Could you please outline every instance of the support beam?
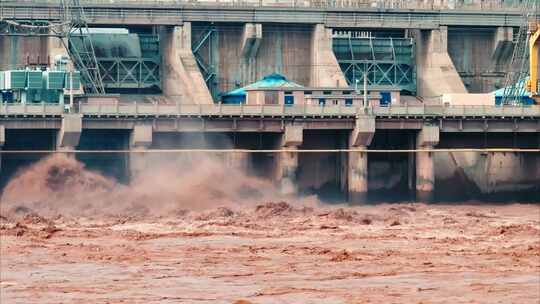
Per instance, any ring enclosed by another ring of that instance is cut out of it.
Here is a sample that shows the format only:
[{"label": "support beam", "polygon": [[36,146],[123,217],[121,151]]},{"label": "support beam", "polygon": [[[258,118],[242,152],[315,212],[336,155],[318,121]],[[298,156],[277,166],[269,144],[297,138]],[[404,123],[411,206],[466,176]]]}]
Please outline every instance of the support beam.
[{"label": "support beam", "polygon": [[367,201],[368,189],[368,154],[364,152],[371,143],[372,140],[375,133],[375,117],[361,117],[356,120],[355,127],[351,133],[349,140],[349,147],[359,151],[349,152],[348,159],[348,192],[349,202],[353,204],[363,203]]},{"label": "support beam", "polygon": [[57,140],[57,150],[73,150],[78,146],[82,129],[82,114],[64,114],[62,118],[62,122],[61,127],[58,133]]},{"label": "support beam", "polygon": [[290,151],[280,152],[274,156],[275,162],[275,177],[282,194],[289,195],[297,194],[296,178],[298,165],[298,153],[294,151],[302,144],[303,138],[303,130],[302,126],[290,125],[286,126],[280,142],[279,147]]},{"label": "support beam", "polygon": [[351,133],[350,138],[349,146],[352,147],[368,146],[371,142],[375,133],[376,127],[376,122],[375,117],[369,116],[362,116],[355,120],[355,126]]},{"label": "support beam", "polygon": [[182,26],[166,27],[162,27],[160,31],[160,37],[162,49],[162,78],[163,94],[172,98],[179,103],[196,104],[212,104],[213,100],[202,74],[198,66],[194,55],[191,48],[191,23],[185,22]]},{"label": "support beam", "polygon": [[439,100],[441,95],[445,93],[467,93],[467,90],[448,53],[448,30],[446,26],[441,26],[437,29],[431,30],[413,30],[412,34],[415,38],[416,42],[417,64],[417,94],[422,97],[425,101],[435,100]]},{"label": "support beam", "polygon": [[130,179],[136,178],[138,176],[145,170],[149,168],[150,160],[149,162],[150,155],[149,155],[143,151],[147,150],[152,144],[153,136],[153,128],[151,124],[142,124],[138,125],[135,125],[132,130],[130,136],[130,148],[134,153],[129,153],[129,173]]},{"label": "support beam", "polygon": [[[420,202],[429,202],[433,201],[433,197],[435,178],[433,152],[425,151],[427,152],[417,152],[416,157],[416,200]],[[417,138],[417,149],[430,150],[439,143],[439,126],[431,126],[425,125],[419,132]]]},{"label": "support beam", "polygon": [[315,87],[334,87],[347,88],[348,86],[346,79],[337,60],[332,47],[332,30],[327,28],[322,24],[317,24],[314,28],[312,36],[311,47],[311,73],[310,86]]}]

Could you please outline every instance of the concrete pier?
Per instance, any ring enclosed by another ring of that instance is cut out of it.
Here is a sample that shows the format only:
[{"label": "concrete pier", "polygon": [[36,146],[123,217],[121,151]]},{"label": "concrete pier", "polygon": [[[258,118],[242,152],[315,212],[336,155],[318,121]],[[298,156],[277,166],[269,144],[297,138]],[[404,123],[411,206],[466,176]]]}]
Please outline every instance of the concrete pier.
[{"label": "concrete pier", "polygon": [[[0,151],[1,151],[5,143],[5,127],[2,125],[0,125]],[[1,176],[2,168],[2,155],[0,152],[0,174]]]},{"label": "concrete pier", "polygon": [[348,159],[348,193],[350,203],[361,203],[367,201],[368,187],[368,154],[362,151],[367,149],[371,142],[375,133],[375,119],[372,117],[361,117],[356,120],[355,127],[351,133],[349,146],[351,149],[360,150],[360,151],[349,152]]},{"label": "concrete pier", "polygon": [[250,157],[249,153],[239,152],[240,151],[236,151],[231,153],[227,153],[224,155],[225,161],[226,166],[232,170],[236,170],[242,173],[246,173],[249,171],[250,165]]},{"label": "concrete pier", "polygon": [[149,159],[151,156],[146,153],[142,153],[146,150],[152,145],[153,137],[153,130],[151,124],[142,124],[134,126],[132,131],[131,131],[129,144],[130,148],[134,153],[129,153],[129,175],[130,179],[136,178],[140,173],[149,168],[151,162]]},{"label": "concrete pier", "polygon": [[[433,201],[435,177],[433,153],[428,151],[424,151],[416,153],[416,200],[422,202],[429,202]],[[439,143],[439,126],[431,126],[425,125],[419,132],[417,139],[417,149],[430,150]]]},{"label": "concrete pier", "polygon": [[79,144],[81,134],[82,130],[82,114],[64,114],[62,118],[62,122],[61,127],[58,133],[56,146],[57,150],[74,150]]},{"label": "concrete pier", "polygon": [[[349,152],[348,184],[349,202],[354,204],[358,203],[362,203],[367,201],[368,188],[368,156],[366,152],[356,151],[354,152]],[[367,147],[363,146],[355,147],[353,148],[357,149],[362,150],[367,150]]]},{"label": "concrete pier", "polygon": [[285,129],[279,144],[279,148],[291,151],[292,152],[281,152],[275,155],[275,179],[279,187],[282,194],[295,194],[297,191],[296,178],[298,166],[298,153],[294,151],[303,143],[303,130],[302,126],[288,125]]}]

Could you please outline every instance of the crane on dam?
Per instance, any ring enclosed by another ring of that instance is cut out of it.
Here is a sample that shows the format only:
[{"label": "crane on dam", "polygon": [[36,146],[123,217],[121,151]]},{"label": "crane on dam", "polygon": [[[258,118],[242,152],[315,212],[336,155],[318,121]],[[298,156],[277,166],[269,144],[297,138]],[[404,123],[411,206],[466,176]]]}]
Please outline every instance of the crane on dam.
[{"label": "crane on dam", "polygon": [[536,101],[536,103],[540,104],[540,87],[538,74],[539,64],[538,58],[538,54],[540,50],[540,22],[531,25],[530,28],[529,51],[530,57],[529,61],[530,67],[530,76],[526,84],[527,91],[531,93],[532,98]]},{"label": "crane on dam", "polygon": [[522,23],[518,30],[517,35],[514,41],[514,48],[510,62],[509,61],[507,76],[505,80],[505,87],[502,100],[502,105],[518,105],[522,103],[522,96],[530,94],[532,99],[539,103],[538,66],[538,56],[540,29],[538,15],[538,11],[540,7],[536,0],[527,0],[522,3]]}]

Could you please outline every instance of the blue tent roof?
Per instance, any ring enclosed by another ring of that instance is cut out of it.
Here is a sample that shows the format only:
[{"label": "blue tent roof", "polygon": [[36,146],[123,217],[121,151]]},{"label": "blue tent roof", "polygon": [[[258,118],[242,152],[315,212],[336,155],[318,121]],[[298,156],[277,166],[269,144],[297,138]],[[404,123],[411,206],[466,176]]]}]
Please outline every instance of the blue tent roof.
[{"label": "blue tent roof", "polygon": [[[525,85],[526,79],[521,79],[516,85],[517,89],[520,94],[520,97],[529,97],[530,95],[525,89]],[[495,95],[495,97],[503,97],[505,92],[505,89],[507,88],[502,88],[493,92]],[[508,93],[510,92],[509,90]]]},{"label": "blue tent roof", "polygon": [[223,97],[242,96],[246,96],[246,90],[251,89],[255,89],[262,88],[266,89],[271,88],[303,88],[303,86],[288,80],[285,76],[277,73],[273,73],[264,77],[260,80],[256,82],[241,88],[236,89],[227,93],[223,95]]}]

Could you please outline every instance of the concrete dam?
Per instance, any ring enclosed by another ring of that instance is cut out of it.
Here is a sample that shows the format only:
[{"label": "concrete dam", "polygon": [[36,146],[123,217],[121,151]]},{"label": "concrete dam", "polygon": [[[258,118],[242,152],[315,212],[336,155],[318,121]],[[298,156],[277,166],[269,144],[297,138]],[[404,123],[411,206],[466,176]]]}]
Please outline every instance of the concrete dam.
[{"label": "concrete dam", "polygon": [[[318,196],[322,201],[361,203],[366,202],[495,200],[537,201],[540,196],[540,104],[534,103],[503,105],[497,92],[504,90],[523,17],[516,1],[137,1],[92,1],[81,1],[80,11],[84,13],[84,27],[64,29],[71,21],[59,1],[3,1],[0,5],[0,129],[0,187],[4,186],[18,171],[52,153],[73,153],[85,166],[126,183],[157,162],[176,161],[197,153],[209,153],[219,158],[225,166],[273,181],[285,193]],[[59,72],[61,85],[53,86],[55,72]]]}]

